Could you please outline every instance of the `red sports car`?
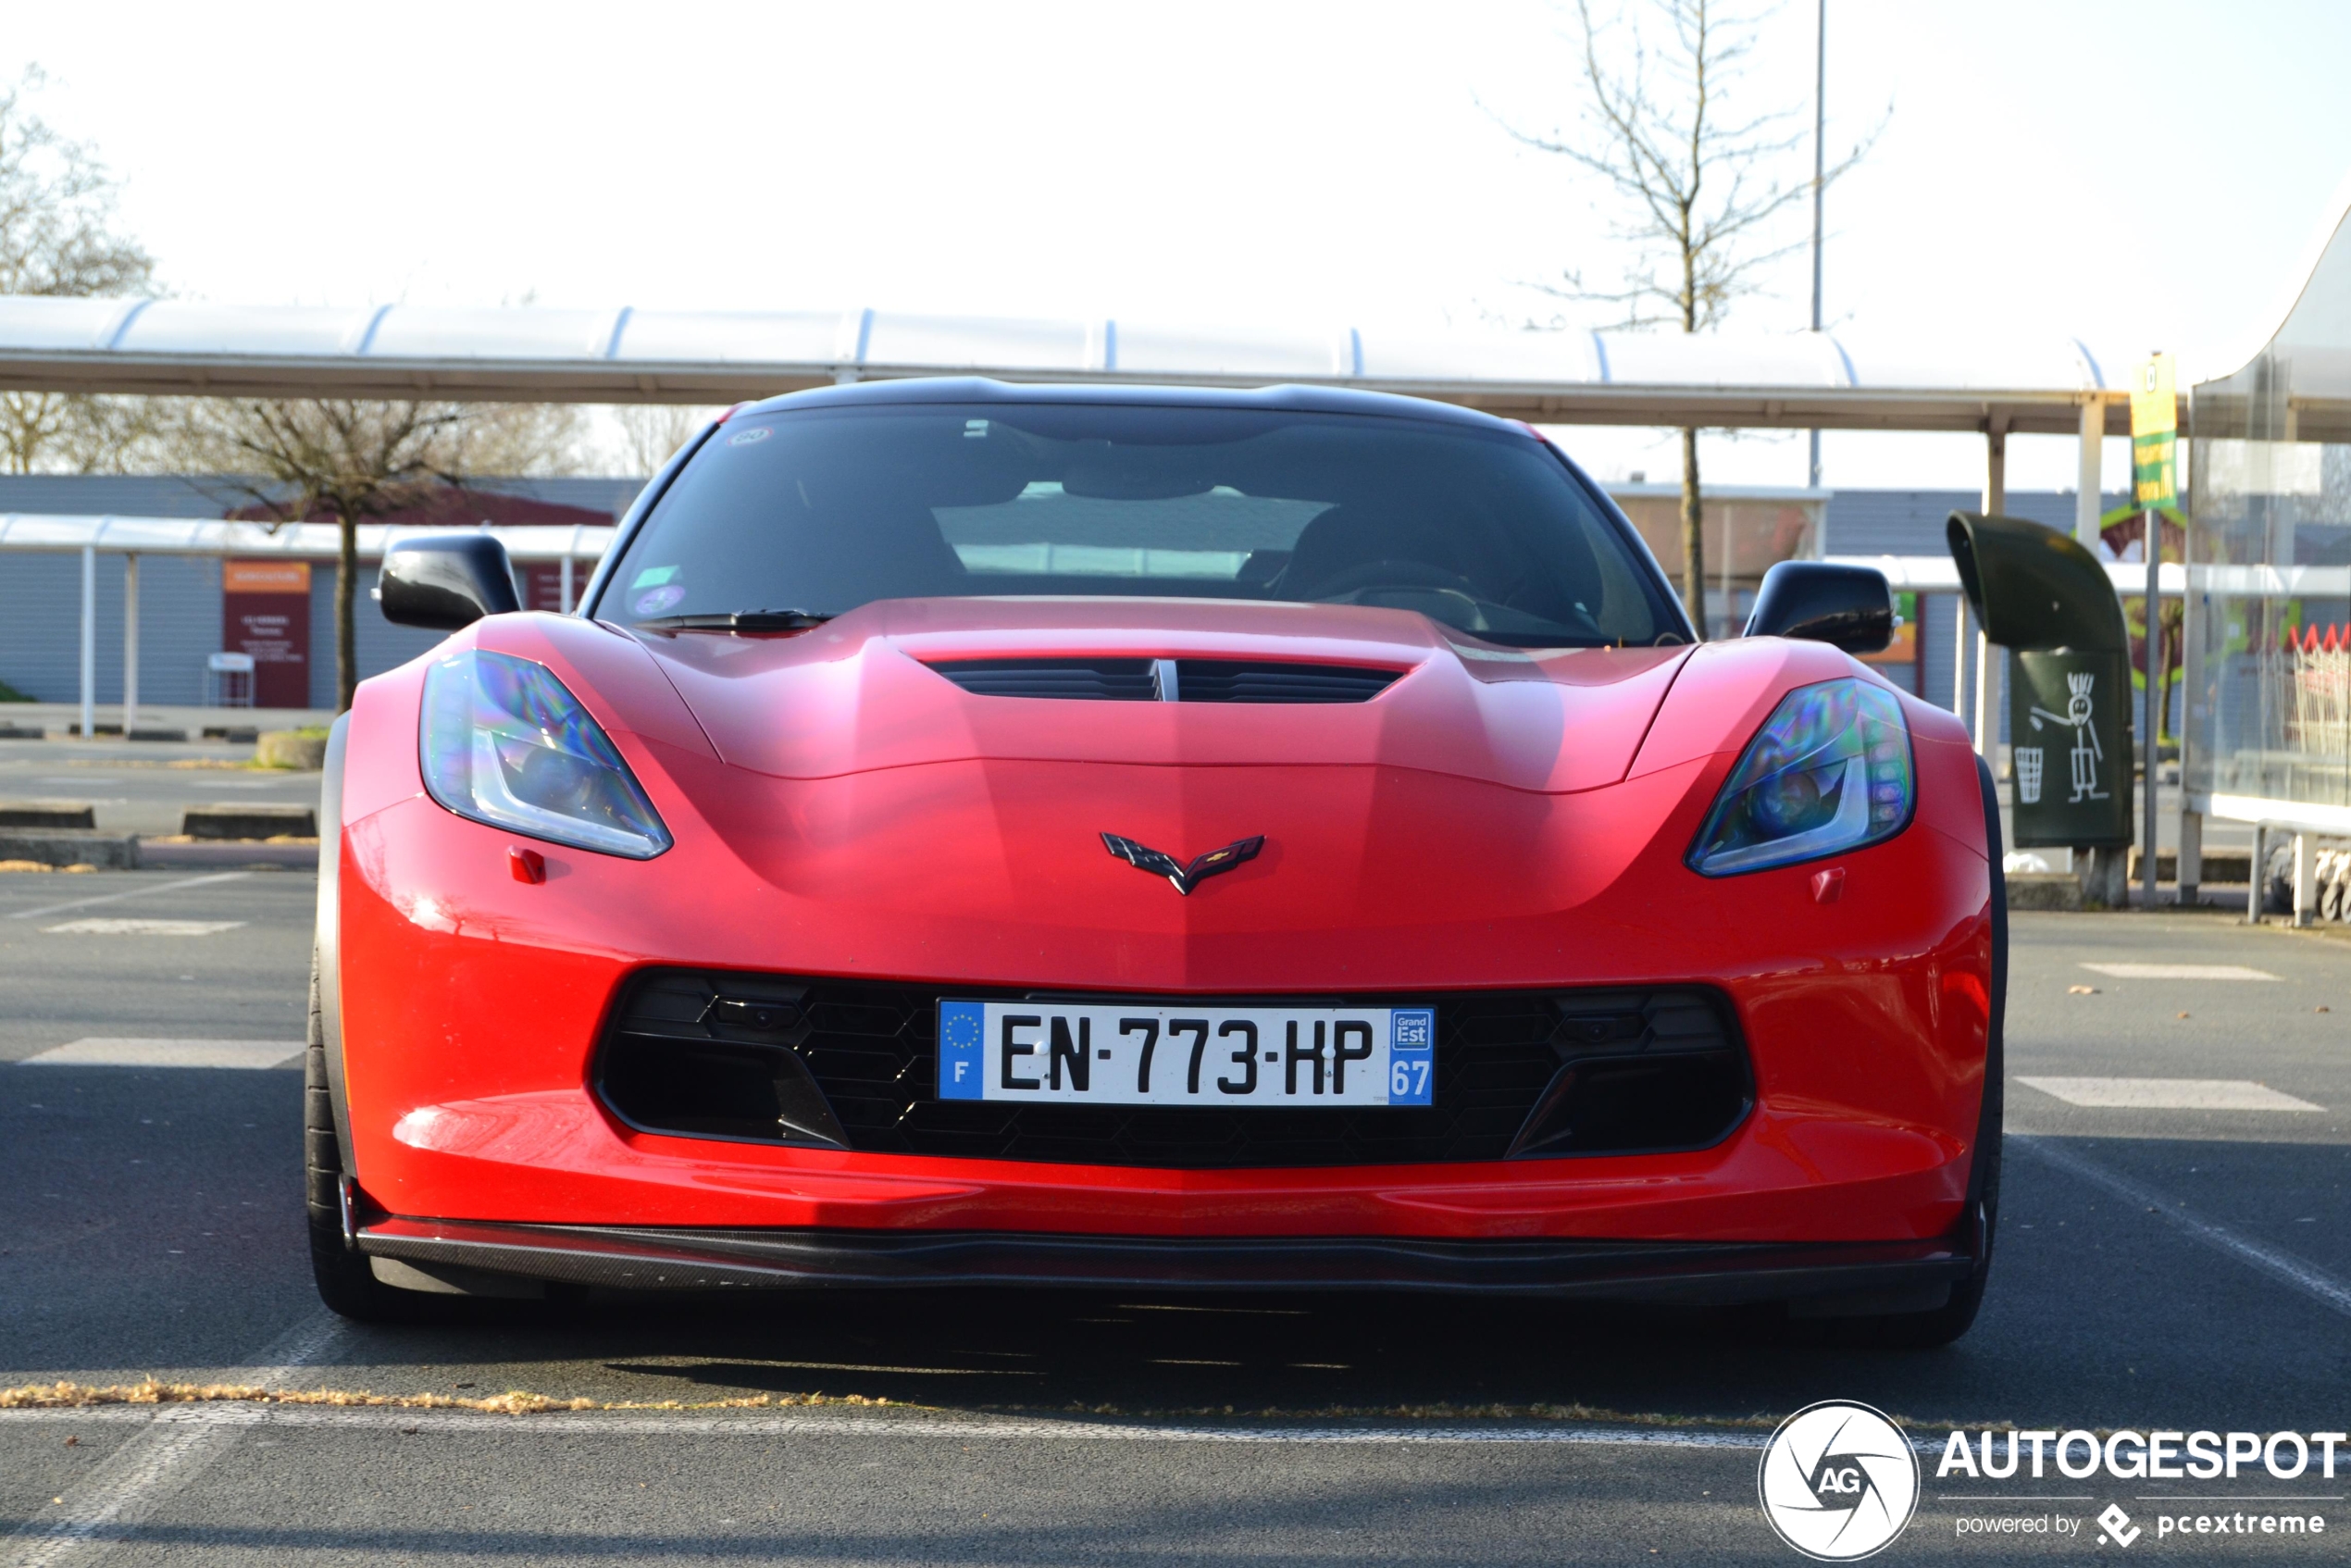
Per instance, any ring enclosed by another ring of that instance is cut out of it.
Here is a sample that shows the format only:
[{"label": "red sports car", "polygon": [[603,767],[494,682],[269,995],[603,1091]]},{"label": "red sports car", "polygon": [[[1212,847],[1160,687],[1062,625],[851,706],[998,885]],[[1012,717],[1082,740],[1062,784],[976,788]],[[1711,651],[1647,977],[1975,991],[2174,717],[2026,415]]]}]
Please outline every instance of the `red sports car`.
[{"label": "red sports car", "polygon": [[1745,638],[1700,645],[1652,556],[1602,492],[1533,429],[1448,405],[1332,391],[1022,387],[944,379],[840,387],[741,406],[706,430],[644,491],[573,616],[520,613],[503,551],[486,537],[419,541],[387,558],[379,596],[392,619],[454,629],[433,653],[363,684],[330,748],[306,1152],[317,1280],[337,1311],[385,1316],[437,1293],[828,1285],[1412,1289],[1785,1306],[1880,1343],[1941,1343],[1966,1330],[1984,1290],[1996,1207],[2004,910],[1991,786],[1960,726],[1856,662],[1893,624],[1884,579],[1819,563],[1776,567]]}]

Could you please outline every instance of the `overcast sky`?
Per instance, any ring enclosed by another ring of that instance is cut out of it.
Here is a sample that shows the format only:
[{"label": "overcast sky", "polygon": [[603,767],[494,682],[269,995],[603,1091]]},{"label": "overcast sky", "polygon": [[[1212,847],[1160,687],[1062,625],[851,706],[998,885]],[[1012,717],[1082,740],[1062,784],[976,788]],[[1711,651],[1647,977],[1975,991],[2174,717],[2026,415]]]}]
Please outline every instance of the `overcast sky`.
[{"label": "overcast sky", "polygon": [[[1445,5],[849,5],[687,7],[411,4],[18,6],[0,40],[0,68],[39,61],[54,79],[37,106],[64,131],[94,142],[125,183],[123,214],[179,294],[220,301],[889,309],[1472,330],[1551,310],[1528,281],[1621,259],[1607,204],[1556,159],[1514,143],[1496,118],[1536,131],[1573,124],[1580,107],[1567,17],[1534,0]],[[2168,346],[2193,375],[2225,373],[2266,334],[2351,162],[2351,6],[1829,1],[1831,156],[1892,111],[1872,156],[1830,195],[1826,309],[1837,330],[1878,341],[2079,336],[2111,363]],[[1831,434],[1828,483],[1972,487],[1982,472],[1978,439]],[[1794,0],[1769,16],[1743,93],[1748,106],[1810,112],[1814,4]],[[1586,431],[1570,440],[1598,473],[1673,477],[1673,445],[1648,432]],[[1728,442],[1710,453],[1709,477],[1800,484],[1802,438]],[[1757,331],[1804,327],[1810,263],[1797,256],[1731,319]],[[2010,485],[2070,488],[2076,468],[2070,439],[2013,440]]]}]

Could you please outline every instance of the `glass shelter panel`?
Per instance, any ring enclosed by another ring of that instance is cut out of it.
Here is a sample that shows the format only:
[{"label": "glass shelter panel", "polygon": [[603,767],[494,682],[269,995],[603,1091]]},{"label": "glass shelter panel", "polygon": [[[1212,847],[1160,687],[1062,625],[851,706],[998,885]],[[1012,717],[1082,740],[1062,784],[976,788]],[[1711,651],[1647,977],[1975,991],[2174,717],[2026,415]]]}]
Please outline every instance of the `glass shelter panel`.
[{"label": "glass shelter panel", "polygon": [[2187,787],[2193,799],[2231,798],[2271,803],[2248,815],[2295,821],[2294,807],[2311,807],[2310,821],[2330,826],[2351,807],[2351,231],[2339,228],[2286,320],[2258,355],[2233,375],[2196,387],[2191,405]]}]

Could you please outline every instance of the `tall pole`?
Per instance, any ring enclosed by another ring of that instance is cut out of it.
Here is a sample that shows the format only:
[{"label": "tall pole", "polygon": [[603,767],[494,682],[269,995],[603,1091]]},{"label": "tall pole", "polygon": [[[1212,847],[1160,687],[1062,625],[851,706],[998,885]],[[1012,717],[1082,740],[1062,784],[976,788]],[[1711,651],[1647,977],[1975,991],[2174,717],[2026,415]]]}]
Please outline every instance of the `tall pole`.
[{"label": "tall pole", "polygon": [[2145,608],[2146,635],[2144,641],[2146,671],[2143,721],[2145,797],[2143,810],[2145,847],[2142,865],[2143,908],[2156,908],[2158,877],[2158,804],[2159,772],[2157,745],[2162,638],[2159,609],[2160,521],[2158,514],[2151,508],[2145,513]]},{"label": "tall pole", "polygon": [[[1824,176],[1825,17],[1826,0],[1818,0],[1816,22],[1816,85],[1815,173],[1813,197],[1812,274],[1810,330],[1817,334],[1822,328],[1822,268]],[[1816,428],[1810,432],[1808,488],[1819,489],[1821,482],[1821,431]]]}]

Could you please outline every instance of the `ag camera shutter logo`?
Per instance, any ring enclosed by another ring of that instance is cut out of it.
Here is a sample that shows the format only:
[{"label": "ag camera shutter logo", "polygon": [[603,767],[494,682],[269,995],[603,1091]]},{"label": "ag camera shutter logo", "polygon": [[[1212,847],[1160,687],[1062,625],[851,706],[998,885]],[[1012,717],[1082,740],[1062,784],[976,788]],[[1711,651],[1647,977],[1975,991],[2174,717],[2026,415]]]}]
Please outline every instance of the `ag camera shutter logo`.
[{"label": "ag camera shutter logo", "polygon": [[1809,1406],[1785,1420],[1767,1444],[1759,1469],[1759,1497],[1766,1518],[1784,1542],[1804,1556],[1822,1562],[1850,1562],[1872,1556],[1898,1537],[1913,1515],[1920,1492],[1920,1469],[1909,1441],[1891,1419],[1871,1406],[1830,1400]]}]

